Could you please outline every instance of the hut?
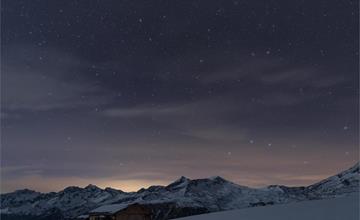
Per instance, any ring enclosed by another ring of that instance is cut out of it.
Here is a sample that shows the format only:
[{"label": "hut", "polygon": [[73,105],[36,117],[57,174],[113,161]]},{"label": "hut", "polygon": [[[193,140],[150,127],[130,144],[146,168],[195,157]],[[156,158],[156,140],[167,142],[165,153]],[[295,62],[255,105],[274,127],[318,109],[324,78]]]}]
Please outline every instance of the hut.
[{"label": "hut", "polygon": [[152,214],[151,210],[145,206],[141,204],[136,203],[134,204],[114,204],[102,206],[96,209],[92,210],[89,214],[89,220],[151,220]]}]

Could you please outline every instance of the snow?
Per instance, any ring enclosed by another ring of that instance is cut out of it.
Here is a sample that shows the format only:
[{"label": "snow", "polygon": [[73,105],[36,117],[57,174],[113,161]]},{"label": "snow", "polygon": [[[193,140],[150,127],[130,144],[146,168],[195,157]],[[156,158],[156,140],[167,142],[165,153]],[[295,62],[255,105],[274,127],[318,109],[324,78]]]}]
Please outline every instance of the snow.
[{"label": "snow", "polygon": [[238,210],[219,212],[194,216],[177,219],[181,220],[237,220],[241,219],[248,220],[290,220],[359,220],[359,193],[354,193],[344,197],[331,199],[307,201],[287,204],[283,205],[276,205],[263,207],[249,208]]},{"label": "snow", "polygon": [[3,214],[10,214],[9,209],[10,208],[3,208],[5,209],[0,209],[0,213]]},{"label": "snow", "polygon": [[284,204],[317,199],[328,199],[349,194],[355,192],[359,192],[359,164],[357,164],[349,169],[336,175],[309,186],[299,187],[289,187],[278,185],[273,185],[263,188],[252,188],[235,184],[224,179],[218,176],[204,179],[191,179],[183,177],[172,183],[167,186],[154,186],[131,193],[127,193],[117,190],[108,188],[104,190],[94,185],[90,185],[84,188],[76,187],[68,187],[62,191],[50,193],[40,193],[29,190],[20,190],[12,193],[2,194],[0,198],[0,208],[3,213],[22,215],[48,215],[52,213],[59,212],[67,218],[73,218],[80,215],[89,213],[90,210],[95,210],[99,207],[101,212],[111,212],[113,207],[117,210],[123,206],[136,203],[147,204],[157,208],[158,212],[166,217],[173,218],[177,216],[183,216],[208,212],[226,211],[229,210],[276,204]]},{"label": "snow", "polygon": [[92,213],[107,213],[112,214],[124,209],[128,207],[128,204],[113,204],[109,205],[105,205],[97,208],[89,212]]},{"label": "snow", "polygon": [[191,180],[183,176],[168,186],[169,188],[173,188],[173,189],[177,188],[181,188],[186,186],[189,182]]},{"label": "snow", "polygon": [[332,176],[317,183],[309,186],[308,189],[309,191],[313,191],[312,195],[318,196],[320,195],[323,197],[329,196],[331,197],[334,195],[350,193],[359,190],[359,183],[360,179],[359,172],[359,163],[358,163],[349,169],[338,174],[339,175]]},{"label": "snow", "polygon": [[110,194],[106,194],[101,196],[100,196],[97,198],[91,199],[91,201],[95,203],[99,203],[107,199],[108,198],[112,196]]}]

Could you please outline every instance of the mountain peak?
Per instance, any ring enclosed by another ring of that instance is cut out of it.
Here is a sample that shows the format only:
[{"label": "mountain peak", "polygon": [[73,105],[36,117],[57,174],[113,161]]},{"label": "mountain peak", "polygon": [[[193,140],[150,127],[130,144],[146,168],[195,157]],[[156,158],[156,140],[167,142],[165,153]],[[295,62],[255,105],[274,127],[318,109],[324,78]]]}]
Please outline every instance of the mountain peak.
[{"label": "mountain peak", "polygon": [[121,193],[125,193],[121,190],[109,187],[106,187],[104,190],[108,192],[112,192],[116,193],[120,192]]},{"label": "mountain peak", "polygon": [[27,194],[39,193],[40,192],[36,192],[36,191],[25,188],[25,189],[16,190],[14,193]]},{"label": "mountain peak", "polygon": [[185,183],[189,183],[187,182],[191,181],[191,179],[184,176],[181,176],[179,179],[175,180],[172,184],[177,183],[175,184]]},{"label": "mountain peak", "polygon": [[182,176],[176,181],[182,182],[186,182],[191,180],[191,179],[184,176]]},{"label": "mountain peak", "polygon": [[220,182],[229,182],[227,180],[219,176],[213,176],[209,178],[210,180]]},{"label": "mountain peak", "polygon": [[69,186],[67,187],[62,191],[59,192],[75,192],[80,190],[83,189],[77,186]]},{"label": "mountain peak", "polygon": [[168,189],[177,189],[185,186],[192,180],[184,176],[181,176],[181,177],[172,183],[165,187]]},{"label": "mountain peak", "polygon": [[83,189],[92,190],[96,190],[101,189],[95,185],[91,184],[90,184],[88,185]]}]

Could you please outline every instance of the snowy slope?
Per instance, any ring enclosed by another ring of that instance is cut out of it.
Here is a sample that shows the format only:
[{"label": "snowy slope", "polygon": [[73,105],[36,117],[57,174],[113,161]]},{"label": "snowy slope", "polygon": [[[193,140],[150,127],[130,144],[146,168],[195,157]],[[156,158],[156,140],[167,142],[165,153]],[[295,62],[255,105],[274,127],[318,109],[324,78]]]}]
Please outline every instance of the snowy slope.
[{"label": "snowy slope", "polygon": [[326,200],[309,201],[280,205],[269,206],[263,207],[249,208],[238,210],[213,213],[194,216],[182,218],[178,218],[178,220],[237,220],[241,219],[248,220],[299,220],[356,220],[360,219],[359,214],[359,194],[355,193],[341,198],[326,199]]},{"label": "snowy slope", "polygon": [[356,165],[345,171],[314,184],[307,187],[307,193],[311,196],[317,198],[320,196],[325,198],[328,197],[332,197],[339,194],[344,194],[353,192],[359,190],[359,162]]},{"label": "snowy slope", "polygon": [[267,205],[280,204],[310,200],[328,198],[340,196],[359,191],[359,163],[347,170],[313,185],[306,187],[289,187],[277,185],[259,189],[238,185],[219,177],[192,180],[185,177],[182,177],[167,186],[152,186],[146,189],[142,189],[137,192],[127,193],[117,190],[109,188],[101,189],[93,185],[90,185],[84,188],[76,187],[68,187],[60,192],[46,193],[40,193],[29,190],[22,190],[11,193],[1,195],[1,205],[0,210],[2,214],[13,215],[27,215],[39,217],[44,217],[56,215],[58,220],[60,215],[65,218],[73,218],[80,215],[88,213],[89,211],[104,205],[114,204],[129,205],[127,204],[138,203],[145,204],[151,208],[156,215],[156,219],[167,219],[204,213]]}]

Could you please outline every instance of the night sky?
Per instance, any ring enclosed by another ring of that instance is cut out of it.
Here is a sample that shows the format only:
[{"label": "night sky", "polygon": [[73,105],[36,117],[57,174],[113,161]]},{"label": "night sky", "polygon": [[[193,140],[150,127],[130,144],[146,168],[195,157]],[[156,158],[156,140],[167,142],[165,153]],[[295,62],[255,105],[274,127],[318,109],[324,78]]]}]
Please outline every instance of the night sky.
[{"label": "night sky", "polygon": [[169,1],[71,0],[3,0],[1,7],[1,156],[2,193],[22,188],[46,191],[59,190],[70,185],[84,186],[90,183],[103,187],[108,186],[128,191],[155,184],[166,184],[182,176],[201,178],[218,175],[240,184],[258,187],[270,184],[301,185],[312,183],[349,167],[358,161],[359,151],[358,99],[359,95],[359,43],[358,0],[255,0],[222,1],[208,0],[195,1],[173,0]]}]

